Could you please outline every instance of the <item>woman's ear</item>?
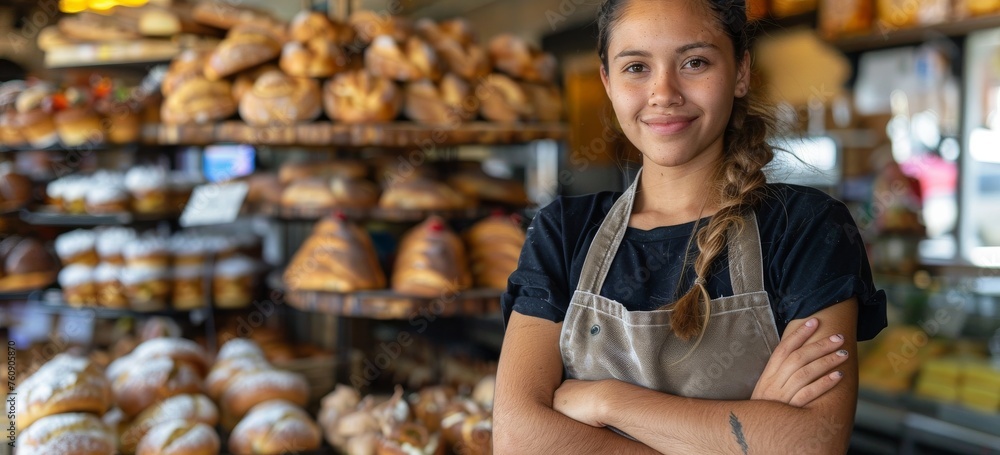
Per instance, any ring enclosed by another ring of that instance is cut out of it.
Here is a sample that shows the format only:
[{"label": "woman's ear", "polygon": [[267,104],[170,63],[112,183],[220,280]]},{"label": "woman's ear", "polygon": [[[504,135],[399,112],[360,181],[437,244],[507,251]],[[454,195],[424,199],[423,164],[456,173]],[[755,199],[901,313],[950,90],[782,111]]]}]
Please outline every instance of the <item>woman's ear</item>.
[{"label": "woman's ear", "polygon": [[602,64],[599,71],[602,83],[605,89],[607,95],[610,99],[611,95],[610,93],[609,78],[606,66]]},{"label": "woman's ear", "polygon": [[749,51],[746,51],[739,63],[736,86],[734,95],[738,98],[742,98],[748,94],[750,88],[751,70],[751,56]]}]

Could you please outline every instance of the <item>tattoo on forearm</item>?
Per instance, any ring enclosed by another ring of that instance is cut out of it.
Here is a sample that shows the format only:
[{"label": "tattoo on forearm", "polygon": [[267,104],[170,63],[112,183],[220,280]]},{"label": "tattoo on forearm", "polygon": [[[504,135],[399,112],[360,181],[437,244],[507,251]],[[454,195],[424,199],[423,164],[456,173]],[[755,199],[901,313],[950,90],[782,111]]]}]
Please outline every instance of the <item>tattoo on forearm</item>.
[{"label": "tattoo on forearm", "polygon": [[748,454],[748,445],[746,442],[745,437],[743,432],[743,428],[741,423],[735,414],[732,411],[730,414],[730,424],[732,428],[732,432],[744,455]]}]

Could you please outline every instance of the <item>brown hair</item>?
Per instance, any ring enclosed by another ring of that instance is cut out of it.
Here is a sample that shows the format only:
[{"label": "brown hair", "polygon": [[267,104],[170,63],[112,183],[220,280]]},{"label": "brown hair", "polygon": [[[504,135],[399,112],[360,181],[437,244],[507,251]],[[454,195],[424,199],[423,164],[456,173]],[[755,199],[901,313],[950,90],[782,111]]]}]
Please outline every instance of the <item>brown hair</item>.
[{"label": "brown hair", "polygon": [[[688,340],[697,335],[700,339],[711,313],[710,298],[706,288],[706,281],[711,274],[713,262],[725,249],[729,235],[744,228],[744,216],[760,202],[764,195],[766,179],[763,169],[773,158],[774,151],[768,140],[775,129],[776,120],[771,108],[752,92],[741,98],[734,98],[733,110],[725,132],[723,157],[717,170],[716,184],[712,196],[719,209],[705,228],[699,230],[696,222],[695,233],[699,253],[693,262],[696,281],[688,291],[669,307],[674,310],[671,316],[671,326],[678,337]],[[751,43],[744,0],[705,0],[718,20],[719,25],[733,43],[736,62],[741,64]],[[600,9],[598,19],[598,53],[605,72],[608,66],[608,49],[611,33],[619,20],[627,0],[605,0]],[[681,275],[681,281],[688,266],[686,260]]]}]

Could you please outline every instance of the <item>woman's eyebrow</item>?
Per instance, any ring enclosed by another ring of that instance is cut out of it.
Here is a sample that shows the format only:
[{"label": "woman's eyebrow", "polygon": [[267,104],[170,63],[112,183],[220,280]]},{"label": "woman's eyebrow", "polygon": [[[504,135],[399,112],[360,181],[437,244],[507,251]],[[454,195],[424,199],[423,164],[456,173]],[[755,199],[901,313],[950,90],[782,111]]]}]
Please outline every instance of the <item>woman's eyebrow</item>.
[{"label": "woman's eyebrow", "polygon": [[[704,48],[709,49],[719,50],[718,46],[709,42],[700,41],[684,45],[676,49],[675,54],[682,54],[694,49]],[[653,55],[649,52],[644,50],[632,49],[626,49],[615,56],[614,60],[626,57],[641,57],[648,58]]]}]

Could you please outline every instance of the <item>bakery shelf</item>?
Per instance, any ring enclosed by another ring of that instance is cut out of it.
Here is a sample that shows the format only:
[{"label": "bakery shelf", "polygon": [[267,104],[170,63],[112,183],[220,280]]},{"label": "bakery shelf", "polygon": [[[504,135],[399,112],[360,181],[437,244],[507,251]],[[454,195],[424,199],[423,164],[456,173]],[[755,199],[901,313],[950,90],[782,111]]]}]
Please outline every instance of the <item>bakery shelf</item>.
[{"label": "bakery shelf", "polygon": [[260,145],[311,146],[339,146],[426,147],[472,144],[497,144],[520,143],[544,139],[564,139],[568,133],[566,125],[559,123],[542,123],[502,124],[486,122],[465,123],[453,128],[437,127],[408,122],[353,124],[327,122],[316,122],[280,127],[254,127],[240,121],[227,121],[209,125],[171,125],[147,126],[143,131],[145,141],[162,145],[208,145],[227,142]]},{"label": "bakery shelf", "polygon": [[432,215],[436,215],[446,219],[475,219],[484,217],[492,213],[493,209],[487,206],[480,206],[455,210],[418,210],[375,208],[368,209],[350,208],[324,208],[288,207],[277,204],[263,204],[253,209],[253,213],[284,220],[296,220],[313,221],[339,213],[353,220],[373,220],[393,222],[415,222],[422,221]]},{"label": "bakery shelf", "polygon": [[141,215],[125,212],[100,215],[78,214],[69,214],[44,208],[33,210],[21,210],[21,219],[28,224],[40,226],[56,226],[79,227],[115,225],[126,225],[146,223],[153,223],[176,220],[180,214]]},{"label": "bakery shelf", "polygon": [[96,319],[114,319],[126,317],[147,317],[151,316],[182,317],[188,317],[192,320],[205,320],[210,312],[228,311],[233,312],[246,311],[253,307],[227,308],[203,307],[183,310],[171,308],[167,308],[160,310],[142,311],[129,308],[114,308],[95,306],[72,306],[65,303],[62,299],[62,291],[58,289],[48,289],[43,291],[35,291],[30,294],[28,300],[32,310],[55,314],[75,314],[91,316]]},{"label": "bakery shelf", "polygon": [[174,41],[151,39],[142,39],[133,41],[119,42],[89,43],[73,44],[51,48],[45,52],[45,67],[52,69],[60,69],[78,67],[91,67],[123,65],[128,66],[147,66],[156,64],[167,63],[182,51],[182,46]]},{"label": "bakery shelf", "polygon": [[907,45],[917,45],[934,38],[964,36],[975,31],[1000,27],[1000,15],[992,15],[945,22],[938,24],[899,29],[876,26],[870,33],[833,39],[830,43],[845,53],[860,52]]},{"label": "bakery shelf", "polygon": [[23,300],[27,300],[34,293],[51,285],[56,282],[57,272],[41,272],[21,275],[13,275],[0,278],[0,301]]},{"label": "bakery shelf", "polygon": [[441,297],[431,298],[404,295],[390,290],[363,291],[342,294],[336,293],[308,291],[286,291],[285,298],[290,305],[302,311],[323,313],[351,317],[387,320],[397,320],[418,317],[455,317],[494,314],[500,312],[500,296],[503,291],[492,289],[474,289],[457,293],[443,293]]}]

